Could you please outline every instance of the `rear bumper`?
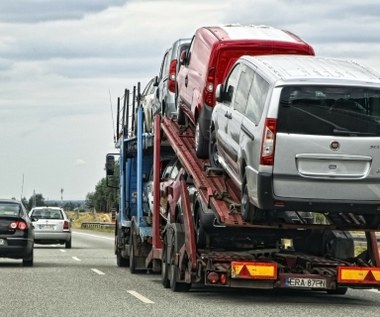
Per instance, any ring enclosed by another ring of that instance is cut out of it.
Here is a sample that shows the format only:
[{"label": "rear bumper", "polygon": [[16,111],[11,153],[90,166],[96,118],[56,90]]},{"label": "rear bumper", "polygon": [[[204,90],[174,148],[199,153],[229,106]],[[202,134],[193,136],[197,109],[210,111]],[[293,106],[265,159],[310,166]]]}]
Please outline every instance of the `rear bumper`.
[{"label": "rear bumper", "polygon": [[17,258],[24,258],[26,257],[32,252],[34,241],[33,239],[19,238],[4,238],[0,236],[0,239],[4,239],[4,244],[0,246],[0,257]]},{"label": "rear bumper", "polygon": [[272,173],[263,173],[258,175],[258,184],[257,188],[258,198],[258,208],[266,210],[283,210],[290,211],[290,210],[314,212],[347,213],[374,215],[380,215],[380,201],[356,201],[333,199],[335,200],[327,199],[313,199],[289,198],[279,197],[274,194],[272,177]]},{"label": "rear bumper", "polygon": [[69,241],[70,241],[71,237],[71,232],[43,232],[35,231],[35,242],[38,243],[42,244],[61,243]]}]

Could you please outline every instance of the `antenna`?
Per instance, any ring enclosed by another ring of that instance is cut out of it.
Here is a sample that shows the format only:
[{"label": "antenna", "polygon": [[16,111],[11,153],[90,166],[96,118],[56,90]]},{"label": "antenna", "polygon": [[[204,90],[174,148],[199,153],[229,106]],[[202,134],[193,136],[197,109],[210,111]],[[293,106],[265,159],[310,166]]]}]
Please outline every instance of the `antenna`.
[{"label": "antenna", "polygon": [[21,190],[20,201],[22,201],[23,195],[24,181],[24,172],[22,175],[22,181]]},{"label": "antenna", "polygon": [[112,101],[110,88],[109,90],[110,105],[111,113],[112,122],[113,132],[114,141],[115,143],[117,141],[116,136],[117,138],[115,131],[115,124],[113,114]]}]

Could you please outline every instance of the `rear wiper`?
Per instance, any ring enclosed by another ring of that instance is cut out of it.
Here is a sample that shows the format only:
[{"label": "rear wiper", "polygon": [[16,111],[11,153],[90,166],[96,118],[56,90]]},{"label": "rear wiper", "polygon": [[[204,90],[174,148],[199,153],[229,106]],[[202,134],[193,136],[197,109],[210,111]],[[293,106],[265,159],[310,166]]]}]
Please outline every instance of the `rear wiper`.
[{"label": "rear wiper", "polygon": [[353,131],[345,129],[339,129],[335,128],[334,130],[333,128],[333,133],[336,134],[349,135],[356,136],[354,135],[370,136],[374,136],[378,135],[376,133],[366,132]]}]

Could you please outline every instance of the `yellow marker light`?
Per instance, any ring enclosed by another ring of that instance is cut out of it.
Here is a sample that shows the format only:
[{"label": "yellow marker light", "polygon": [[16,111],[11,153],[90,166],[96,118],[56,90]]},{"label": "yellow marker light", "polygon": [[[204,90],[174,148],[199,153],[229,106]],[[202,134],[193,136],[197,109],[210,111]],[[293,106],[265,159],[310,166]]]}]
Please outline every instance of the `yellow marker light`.
[{"label": "yellow marker light", "polygon": [[343,283],[374,284],[380,284],[380,268],[368,267],[338,267],[338,283]]},{"label": "yellow marker light", "polygon": [[270,279],[272,280],[277,279],[277,264],[273,263],[248,262],[247,262],[231,262],[231,278],[252,279]]}]

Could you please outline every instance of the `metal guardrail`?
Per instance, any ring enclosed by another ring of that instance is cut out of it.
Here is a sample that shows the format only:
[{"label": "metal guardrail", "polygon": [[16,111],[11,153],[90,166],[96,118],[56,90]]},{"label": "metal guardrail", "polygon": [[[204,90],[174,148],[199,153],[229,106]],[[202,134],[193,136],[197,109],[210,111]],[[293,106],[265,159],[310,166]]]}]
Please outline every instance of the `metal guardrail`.
[{"label": "metal guardrail", "polygon": [[115,228],[115,223],[107,222],[83,222],[81,225],[81,229],[111,229]]}]

